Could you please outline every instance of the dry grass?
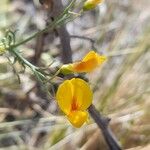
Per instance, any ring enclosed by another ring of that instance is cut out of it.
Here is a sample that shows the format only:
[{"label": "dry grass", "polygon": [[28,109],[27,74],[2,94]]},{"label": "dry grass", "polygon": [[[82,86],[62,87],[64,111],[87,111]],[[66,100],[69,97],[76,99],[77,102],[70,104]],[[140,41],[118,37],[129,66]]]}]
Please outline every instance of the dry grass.
[{"label": "dry grass", "polygon": [[[110,125],[122,145],[124,149],[135,150],[146,150],[150,149],[150,123],[149,118],[150,114],[149,110],[150,104],[150,37],[150,26],[149,1],[145,0],[138,1],[134,0],[114,0],[110,1],[106,0],[104,4],[100,8],[93,12],[89,12],[84,16],[69,24],[68,28],[71,34],[86,36],[96,40],[96,47],[98,51],[108,56],[107,62],[99,69],[88,75],[92,87],[94,91],[94,103],[99,110],[105,115],[109,116],[112,120]],[[21,84],[18,83],[16,75],[14,75],[12,67],[8,63],[6,57],[0,56],[0,148],[4,150],[13,150],[29,149],[46,150],[69,149],[74,150],[78,149],[85,150],[103,150],[107,149],[106,145],[100,132],[95,124],[92,120],[86,125],[79,129],[74,129],[62,115],[57,111],[56,103],[52,100],[38,87],[34,87],[35,82],[32,78],[29,70],[25,73],[20,72]],[[22,38],[40,28],[44,26],[44,11],[38,8],[34,10],[31,3],[22,7],[23,3],[16,0],[11,3],[6,0],[0,2],[0,17],[1,21],[0,28],[0,36],[3,36],[5,28],[19,29],[18,34],[18,39]],[[58,53],[59,48],[58,39],[56,38],[50,45],[48,40],[45,46],[45,53],[42,54],[41,65],[49,63]],[[74,52],[73,59],[80,59],[82,55],[86,53],[91,47],[89,41],[72,39],[72,48]],[[32,56],[34,52],[34,41],[21,48],[24,55],[28,57]],[[20,65],[16,64],[17,70],[21,71]],[[53,39],[53,35],[47,38]],[[44,107],[46,103],[49,107]],[[27,10],[31,9],[34,13]],[[56,57],[55,59],[60,59]]]}]

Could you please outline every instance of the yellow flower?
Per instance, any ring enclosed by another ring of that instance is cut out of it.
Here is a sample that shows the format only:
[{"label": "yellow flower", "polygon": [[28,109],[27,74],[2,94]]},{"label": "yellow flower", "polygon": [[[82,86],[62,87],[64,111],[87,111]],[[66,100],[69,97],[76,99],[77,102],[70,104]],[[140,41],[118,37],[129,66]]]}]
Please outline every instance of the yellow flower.
[{"label": "yellow flower", "polygon": [[85,11],[93,9],[99,4],[103,2],[103,0],[87,0],[84,4],[83,8]]},{"label": "yellow flower", "polygon": [[81,61],[73,63],[74,64],[66,64],[61,67],[61,72],[65,74],[72,73],[72,72],[81,73],[90,72],[92,71],[97,67],[103,63],[106,59],[106,57],[98,54],[96,52],[92,51],[90,51]]},{"label": "yellow flower", "polygon": [[1,56],[4,52],[5,54],[6,48],[5,50],[4,46],[0,45],[0,54]]},{"label": "yellow flower", "polygon": [[89,106],[90,106],[92,102],[93,94],[88,84],[88,83],[81,79],[77,78],[72,78],[74,79],[64,81],[58,88],[56,95],[56,99],[60,108],[66,115],[68,119],[72,125],[78,128],[82,126],[88,119],[88,112],[86,111]]}]

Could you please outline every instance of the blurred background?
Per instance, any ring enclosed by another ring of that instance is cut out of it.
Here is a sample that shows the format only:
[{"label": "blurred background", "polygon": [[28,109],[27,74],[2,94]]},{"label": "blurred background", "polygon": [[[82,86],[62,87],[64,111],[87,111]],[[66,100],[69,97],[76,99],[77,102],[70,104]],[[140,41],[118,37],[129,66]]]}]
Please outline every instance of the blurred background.
[{"label": "blurred background", "polygon": [[[73,61],[80,60],[89,50],[94,49],[108,57],[108,60],[99,68],[87,75],[94,92],[94,98],[93,102],[98,110],[103,114],[111,118],[110,125],[114,133],[124,149],[141,150],[146,150],[150,149],[150,120],[149,122],[150,112],[149,110],[150,106],[150,1],[146,0],[105,0],[105,2],[94,10],[85,13],[74,21],[67,24],[67,28],[70,35]],[[70,149],[71,150],[107,150],[107,147],[99,129],[91,118],[89,122],[79,129],[73,128],[58,108],[54,98],[56,88],[56,84],[49,86],[50,95],[41,87],[28,68],[24,71],[22,67],[17,63],[13,65],[8,61],[7,54],[0,57],[0,150],[27,150],[55,150],[59,149],[64,150]],[[40,5],[38,0],[4,0],[0,2],[0,39],[2,39],[7,29],[16,30],[16,37],[18,41],[24,39],[40,29],[44,28],[48,21],[48,13],[43,6]],[[61,44],[57,32],[50,31],[19,47],[22,55],[35,65],[43,67],[47,66],[54,61],[53,66],[57,66],[61,63],[60,54]],[[16,71],[20,74],[21,83],[18,82]],[[64,5],[69,1],[63,0]]]}]

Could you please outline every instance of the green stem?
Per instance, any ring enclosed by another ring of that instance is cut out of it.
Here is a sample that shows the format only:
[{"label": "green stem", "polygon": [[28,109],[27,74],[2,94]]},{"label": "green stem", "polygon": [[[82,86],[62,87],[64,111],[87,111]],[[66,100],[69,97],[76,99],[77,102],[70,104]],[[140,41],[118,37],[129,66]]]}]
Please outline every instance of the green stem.
[{"label": "green stem", "polygon": [[49,81],[53,80],[60,72],[60,68],[59,70],[57,70],[55,74],[47,81]]},{"label": "green stem", "polygon": [[32,64],[21,55],[14,49],[11,49],[11,53],[12,51],[13,53],[17,58],[23,62],[23,64],[24,64],[30,68],[36,76],[38,79],[43,80],[47,80],[47,79],[44,74],[39,71],[39,67],[36,66]]},{"label": "green stem", "polygon": [[71,1],[70,3],[62,13],[61,15],[60,15],[51,23],[45,28],[42,30],[35,33],[26,39],[18,43],[11,46],[12,49],[17,47],[23,44],[28,42],[34,38],[45,32],[49,30],[51,30],[57,27],[67,20],[68,18],[68,12],[71,7],[72,7],[76,0]]},{"label": "green stem", "polygon": [[29,67],[33,70],[40,69],[32,64],[21,55],[14,49],[11,49],[11,51],[18,59],[19,57],[19,61],[20,59],[25,65]]},{"label": "green stem", "polygon": [[[58,27],[62,24],[66,22],[70,18],[70,14],[69,12],[70,8],[72,8],[76,0],[72,0],[70,3],[61,14],[62,15],[60,15],[51,23],[45,28],[42,30],[35,33],[29,37],[24,40],[17,43],[18,44],[11,45],[7,48],[9,51],[15,55],[17,59],[21,61],[24,66],[28,66],[33,72],[37,77],[38,79],[43,80],[47,80],[46,76],[41,72],[39,71],[39,67],[37,67],[35,66],[26,59],[21,55],[20,54],[15,48],[25,43],[26,43],[34,38],[39,35],[49,30],[51,30]],[[60,70],[59,70],[47,81],[51,81],[54,78],[59,74]]]},{"label": "green stem", "polygon": [[15,48],[19,46],[28,42],[34,38],[47,31],[50,30],[54,29],[58,24],[59,26],[59,23],[64,21],[64,18],[63,18],[57,22],[54,21],[53,23],[49,25],[44,29],[40,31],[39,31],[26,39],[16,44],[11,46],[11,48]]}]

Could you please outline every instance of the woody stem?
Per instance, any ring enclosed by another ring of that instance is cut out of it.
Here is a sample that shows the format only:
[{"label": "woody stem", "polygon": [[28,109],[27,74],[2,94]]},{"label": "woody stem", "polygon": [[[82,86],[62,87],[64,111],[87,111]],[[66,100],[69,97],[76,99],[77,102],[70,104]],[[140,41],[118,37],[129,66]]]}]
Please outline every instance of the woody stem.
[{"label": "woody stem", "polygon": [[113,134],[111,130],[108,126],[109,121],[108,119],[103,117],[96,109],[94,105],[92,104],[88,109],[89,112],[91,116],[98,126],[102,131],[102,133],[104,137],[107,144],[108,144],[109,150],[121,150],[121,149],[120,145],[119,145],[117,140],[115,136]]}]

